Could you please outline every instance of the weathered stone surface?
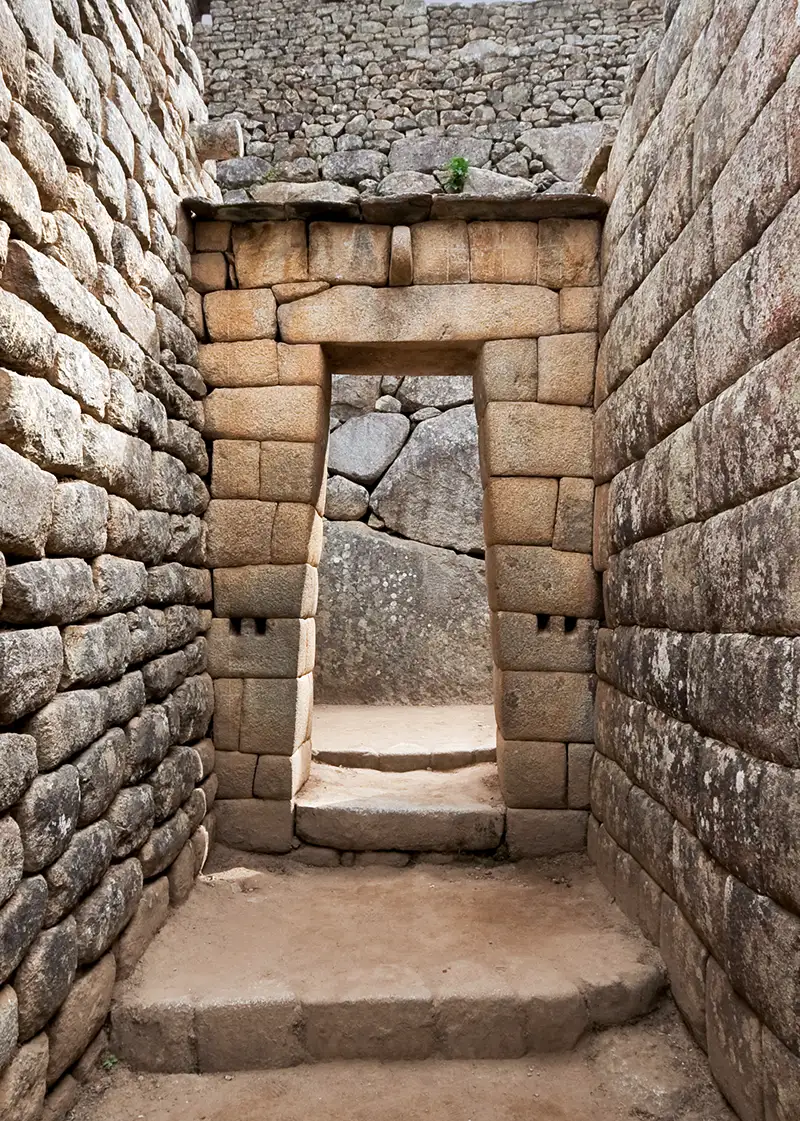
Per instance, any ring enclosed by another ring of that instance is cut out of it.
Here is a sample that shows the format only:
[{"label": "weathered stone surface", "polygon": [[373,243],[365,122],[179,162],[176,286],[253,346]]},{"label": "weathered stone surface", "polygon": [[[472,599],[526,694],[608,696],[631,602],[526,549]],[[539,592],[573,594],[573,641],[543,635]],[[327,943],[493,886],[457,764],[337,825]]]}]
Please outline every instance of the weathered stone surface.
[{"label": "weathered stone surface", "polygon": [[7,809],[17,802],[37,773],[36,742],[32,736],[13,733],[1,733],[0,738],[0,811]]},{"label": "weathered stone surface", "polygon": [[337,181],[349,185],[357,184],[365,179],[380,180],[386,167],[386,158],[382,153],[365,149],[348,151],[338,151],[326,156],[321,165],[321,172],[324,179]]},{"label": "weathered stone surface", "polygon": [[315,673],[318,699],[324,703],[434,703],[475,702],[489,697],[491,658],[488,645],[484,562],[412,542],[403,542],[361,524],[328,522],[320,574],[320,605],[317,617],[319,636],[319,658]]},{"label": "weathered stone surface", "polygon": [[92,968],[78,977],[57,1015],[48,1028],[49,1052],[47,1080],[50,1085],[57,1081],[65,1071],[79,1059],[102,1026],[110,1007],[112,991],[116,975],[116,966],[113,954],[108,954]]},{"label": "weathered stone surface", "polygon": [[333,222],[313,222],[309,228],[309,272],[313,277],[335,283],[374,285],[385,285],[388,279],[390,259],[391,230],[389,226],[369,224]]},{"label": "weathered stone surface", "polygon": [[511,477],[493,477],[488,480],[484,497],[484,530],[487,545],[499,544],[546,545],[552,542],[557,505],[559,482],[554,479]]},{"label": "weathered stone surface", "polygon": [[327,426],[327,402],[321,388],[314,386],[270,386],[245,389],[215,389],[205,400],[205,434],[208,439],[229,438],[247,440],[311,443],[317,441]]},{"label": "weathered stone surface", "polygon": [[599,580],[593,568],[591,555],[532,546],[497,545],[490,548],[487,554],[487,581],[490,605],[496,610],[589,618],[598,618],[600,607]]},{"label": "weathered stone surface", "polygon": [[78,774],[74,767],[67,765],[54,772],[36,777],[13,811],[21,832],[25,853],[24,867],[27,872],[38,871],[54,861],[66,848],[74,832],[77,823],[80,801]]},{"label": "weathered stone surface", "polygon": [[167,714],[173,743],[188,743],[201,738],[206,734],[213,710],[213,688],[210,676],[206,672],[191,677],[172,694],[164,704]]},{"label": "weathered stone surface", "polygon": [[47,888],[44,879],[38,876],[24,878],[11,898],[0,911],[0,981],[5,981],[20,962],[27,948],[33,941],[42,925],[47,898]]},{"label": "weathered stone surface", "polygon": [[37,1121],[41,1117],[46,1090],[46,1075],[48,1059],[48,1042],[45,1033],[22,1046],[0,1078],[0,1107],[5,1115],[16,1121]]},{"label": "weathered stone surface", "polygon": [[133,858],[113,867],[105,875],[98,888],[79,905],[74,914],[78,964],[93,963],[105,952],[133,915],[140,899],[142,888],[142,867],[138,860]]},{"label": "weathered stone surface", "polygon": [[124,614],[115,614],[94,623],[69,627],[64,630],[64,664],[61,679],[61,688],[68,688],[75,685],[95,683],[113,679],[121,675],[130,661],[131,651],[130,635]]},{"label": "weathered stone surface", "polygon": [[121,935],[115,947],[114,955],[117,962],[117,977],[121,980],[126,979],[132,972],[150,942],[166,920],[169,909],[169,888],[166,878],[161,878],[145,885],[135,914]]},{"label": "weathered stone surface", "polygon": [[8,985],[0,989],[0,1070],[5,1070],[9,1063],[16,1049],[18,1040],[18,1018],[17,997],[13,988]]},{"label": "weathered stone surface", "polygon": [[393,461],[408,437],[410,425],[406,417],[396,414],[373,414],[352,418],[331,434],[329,445],[329,465],[331,470],[361,484],[370,484],[377,481]]},{"label": "weathered stone surface", "polygon": [[15,988],[17,992],[19,1007],[19,1037],[23,1042],[29,1039],[41,1029],[63,1002],[69,991],[75,976],[77,964],[76,920],[70,915],[60,923],[44,931],[35,939],[15,974]]},{"label": "weathered stone surface", "polygon": [[0,906],[8,901],[15,891],[22,879],[24,852],[19,827],[14,819],[10,817],[0,817]]},{"label": "weathered stone surface", "polygon": [[338,521],[360,520],[366,513],[369,506],[369,493],[366,488],[341,475],[334,475],[328,480],[326,490],[325,513],[327,519]]},{"label": "weathered stone surface", "polygon": [[465,404],[473,399],[473,387],[472,378],[468,376],[419,377],[409,376],[404,378],[396,394],[407,412],[412,412],[427,407],[445,409]]},{"label": "weathered stone surface", "polygon": [[233,245],[239,288],[262,288],[277,283],[304,281],[308,278],[307,247],[305,222],[256,222],[234,227]]},{"label": "weathered stone surface", "polygon": [[482,509],[477,425],[474,408],[465,404],[418,426],[371,496],[371,506],[389,528],[407,538],[464,552],[483,550]]},{"label": "weathered stone surface", "polygon": [[24,377],[7,370],[0,370],[0,434],[5,442],[21,455],[45,469],[60,474],[76,474],[82,465],[82,434],[80,420],[80,408],[76,402],[41,379]]},{"label": "weathered stone surface", "polygon": [[393,144],[390,155],[390,167],[392,172],[432,172],[443,168],[451,159],[458,157],[467,159],[471,165],[480,166],[488,160],[491,152],[491,141],[467,137],[425,137],[417,139],[404,139]]},{"label": "weathered stone surface", "polygon": [[[254,339],[274,339],[276,328],[276,310],[275,297],[268,289],[252,288],[241,288],[233,291],[209,293],[203,302],[208,337],[215,342],[241,342]],[[201,371],[208,381],[206,366],[207,352],[203,346],[200,351]],[[241,382],[237,384],[263,385],[268,383],[259,382]],[[211,384],[224,385],[233,383],[216,381]],[[270,354],[269,347],[264,347],[265,353]]]},{"label": "weathered stone surface", "polygon": [[528,402],[489,401],[481,428],[481,438],[487,474],[498,476],[568,476],[589,478],[592,474],[592,419],[590,410],[569,406],[557,406]]},{"label": "weathered stone surface", "polygon": [[114,728],[100,738],[74,759],[73,764],[78,773],[80,788],[80,807],[78,825],[84,826],[98,818],[106,808],[122,784],[124,773],[126,741],[124,732],[119,728]]},{"label": "weathered stone surface", "polygon": [[574,124],[563,124],[557,129],[531,129],[521,134],[518,140],[532,150],[533,155],[560,179],[566,182],[578,181],[586,159],[600,142],[604,126],[600,121]]},{"label": "weathered stone surface", "polygon": [[156,821],[160,823],[173,814],[189,795],[193,789],[197,770],[196,754],[191,747],[179,746],[172,749],[165,758],[148,777],[147,781],[152,790]]},{"label": "weathered stone surface", "polygon": [[21,163],[4,144],[0,150],[0,178],[2,182],[2,189],[0,193],[0,216],[17,236],[30,239],[34,244],[40,243],[42,236],[42,222],[37,190],[35,184]]},{"label": "weathered stone surface", "polygon": [[37,630],[19,630],[0,633],[0,720],[9,723],[39,708],[55,695],[62,670],[63,658],[63,647],[60,633],[56,627],[44,627]]},{"label": "weathered stone surface", "polygon": [[411,237],[411,232],[409,226],[392,226],[390,261],[389,284],[393,286],[404,286],[412,283],[413,277],[413,257]]},{"label": "weathered stone surface", "polygon": [[92,557],[104,552],[107,540],[108,496],[103,489],[89,482],[77,481],[67,481],[59,484],[55,490],[52,520],[46,544],[47,552],[52,555]]},{"label": "weathered stone surface", "polygon": [[108,700],[104,690],[77,690],[56,697],[26,722],[25,731],[35,738],[40,769],[50,770],[96,739],[105,729],[108,716]]},{"label": "weathered stone surface", "polygon": [[470,278],[472,282],[501,283],[537,283],[538,225],[532,222],[471,222],[468,227],[470,264]]},{"label": "weathered stone surface", "polygon": [[4,484],[4,498],[0,506],[0,547],[5,553],[26,557],[42,557],[52,520],[54,498],[57,482],[54,476],[40,469],[4,445],[0,445],[0,463]]},{"label": "weathered stone surface", "polygon": [[47,559],[15,565],[6,574],[0,618],[5,622],[15,624],[63,624],[72,622],[94,612],[97,604],[90,566],[80,559]]},{"label": "weathered stone surface", "polygon": [[223,617],[241,619],[308,618],[314,615],[317,602],[317,570],[309,564],[281,565],[267,565],[216,569],[214,576],[214,600],[216,613]]},{"label": "weathered stone surface", "polygon": [[56,922],[69,912],[82,897],[98,882],[112,859],[112,831],[107,823],[100,821],[76,833],[65,852],[44,872],[49,894],[44,923],[49,926]]},{"label": "weathered stone surface", "polygon": [[161,761],[169,747],[170,733],[167,715],[162,705],[148,705],[126,725],[127,751],[125,776],[127,782],[134,782],[139,780]]},{"label": "weathered stone surface", "polygon": [[164,871],[177,856],[190,837],[191,825],[188,817],[181,809],[176,814],[162,825],[155,828],[148,840],[139,853],[139,858],[145,878],[150,878]]},{"label": "weathered stone surface", "polygon": [[94,483],[140,507],[146,506],[150,495],[152,471],[150,447],[143,441],[117,430],[109,425],[99,423],[89,416],[83,415],[81,419],[83,434],[83,461],[81,474]]},{"label": "weathered stone surface", "polygon": [[151,786],[146,785],[126,787],[118,793],[106,812],[105,819],[112,831],[112,841],[114,857],[120,859],[128,856],[143,845],[153,829],[154,821],[154,806]]},{"label": "weathered stone surface", "polygon": [[57,332],[43,315],[25,301],[4,290],[0,295],[0,361],[26,373],[46,376],[55,364]]}]

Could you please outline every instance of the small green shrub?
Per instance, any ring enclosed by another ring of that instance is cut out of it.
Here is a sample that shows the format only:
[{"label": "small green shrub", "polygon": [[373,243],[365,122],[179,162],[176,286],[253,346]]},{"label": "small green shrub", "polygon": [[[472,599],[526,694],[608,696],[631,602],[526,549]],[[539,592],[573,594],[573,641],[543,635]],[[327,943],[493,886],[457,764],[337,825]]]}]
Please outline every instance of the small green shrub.
[{"label": "small green shrub", "polygon": [[463,157],[457,156],[451,159],[446,166],[448,176],[445,187],[448,192],[455,193],[459,193],[463,190],[469,170],[469,163],[467,159]]},{"label": "small green shrub", "polygon": [[102,1061],[102,1067],[105,1071],[110,1072],[114,1070],[119,1065],[119,1060],[114,1054],[107,1054]]}]

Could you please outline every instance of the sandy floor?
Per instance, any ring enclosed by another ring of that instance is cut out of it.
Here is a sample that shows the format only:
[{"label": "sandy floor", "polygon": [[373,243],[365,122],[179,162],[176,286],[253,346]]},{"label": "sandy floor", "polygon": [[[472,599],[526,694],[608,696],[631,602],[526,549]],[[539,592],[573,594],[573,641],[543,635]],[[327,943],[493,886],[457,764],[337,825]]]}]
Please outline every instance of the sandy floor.
[{"label": "sandy floor", "polygon": [[674,1010],[668,1006],[645,1021],[590,1038],[569,1055],[506,1061],[436,1061],[401,1063],[341,1062],[267,1072],[220,1075],[135,1075],[119,1067],[108,1073],[99,1070],[72,1115],[73,1121],[416,1121],[423,1118],[432,1121],[735,1121],[711,1083],[704,1057],[695,1047]]},{"label": "sandy floor", "polygon": [[315,750],[359,750],[385,752],[409,744],[425,751],[493,747],[495,742],[495,719],[493,707],[484,705],[411,706],[382,706],[314,705],[313,744]]}]

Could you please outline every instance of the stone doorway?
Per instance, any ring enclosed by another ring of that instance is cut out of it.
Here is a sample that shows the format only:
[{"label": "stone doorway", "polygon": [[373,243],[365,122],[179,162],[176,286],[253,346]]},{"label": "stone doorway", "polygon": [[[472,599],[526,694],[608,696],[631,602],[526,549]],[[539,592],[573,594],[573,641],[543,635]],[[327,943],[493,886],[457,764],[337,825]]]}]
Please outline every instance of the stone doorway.
[{"label": "stone doorway", "polygon": [[[207,401],[207,434],[213,440],[212,503],[207,516],[216,613],[209,636],[211,671],[216,680],[216,733],[221,791],[217,805],[221,840],[241,847],[284,852],[300,840],[336,849],[495,848],[503,836],[513,856],[570,850],[584,845],[592,732],[592,678],[599,587],[591,562],[591,402],[596,344],[597,223],[581,219],[535,222],[432,221],[412,227],[335,222],[264,222],[234,226],[230,237],[239,289],[219,292],[219,314],[207,295],[206,322],[213,343],[205,348],[205,377],[214,388]],[[312,683],[331,374],[344,365],[353,373],[397,368],[398,356],[412,357],[420,375],[473,373],[485,506],[489,606],[491,610],[500,790],[475,789],[471,779],[445,790],[439,778],[406,777],[402,805],[360,781],[349,791],[342,771],[329,790],[310,780]],[[477,827],[429,830],[418,819],[405,841],[391,832],[417,807],[419,817],[477,822]],[[276,340],[249,337],[265,328],[278,300]],[[367,833],[350,828],[370,817]]]}]

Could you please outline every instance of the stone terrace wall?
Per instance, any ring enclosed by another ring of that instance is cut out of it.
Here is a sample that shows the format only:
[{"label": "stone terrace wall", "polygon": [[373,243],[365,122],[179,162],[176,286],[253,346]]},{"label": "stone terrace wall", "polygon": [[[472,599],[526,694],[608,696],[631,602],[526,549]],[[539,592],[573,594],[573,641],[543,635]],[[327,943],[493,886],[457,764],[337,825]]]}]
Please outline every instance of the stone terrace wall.
[{"label": "stone terrace wall", "polygon": [[685,1],[672,4],[666,37],[646,68],[612,154],[606,182],[611,204],[605,229],[595,448],[600,517],[595,556],[604,576],[608,629],[600,633],[591,846],[606,884],[661,948],[670,971],[675,996],[726,1095],[744,1121],[787,1121],[800,1116],[800,876],[800,750],[798,737],[800,496],[798,437],[800,430],[800,147],[800,26],[796,0]]},{"label": "stone terrace wall", "polygon": [[0,1115],[6,1121],[37,1121],[47,1093],[47,1118],[61,1118],[98,1049],[115,978],[126,977],[172,905],[186,898],[208,847],[214,789],[213,747],[206,735],[213,702],[203,634],[209,622],[210,576],[203,567],[207,456],[201,433],[204,386],[194,366],[199,297],[189,290],[191,232],[178,200],[190,191],[215,189],[196,158],[189,127],[205,118],[188,14],[181,0],[0,0],[0,892]]},{"label": "stone terrace wall", "polygon": [[[544,174],[542,187],[554,182],[550,169],[564,156],[538,130],[571,122],[593,122],[619,116],[623,82],[644,30],[661,19],[663,3],[649,0],[539,0],[535,3],[431,7],[422,0],[282,0],[211,0],[212,26],[197,25],[196,45],[206,72],[210,117],[234,116],[242,121],[250,163],[246,181],[262,181],[269,172],[274,178],[315,179],[317,175],[350,183],[382,179],[390,152],[390,170],[430,170],[415,140],[448,136],[450,145],[436,145],[437,166],[453,155],[469,156],[471,163],[526,177]],[[225,179],[220,186],[241,187],[246,183]]]}]

